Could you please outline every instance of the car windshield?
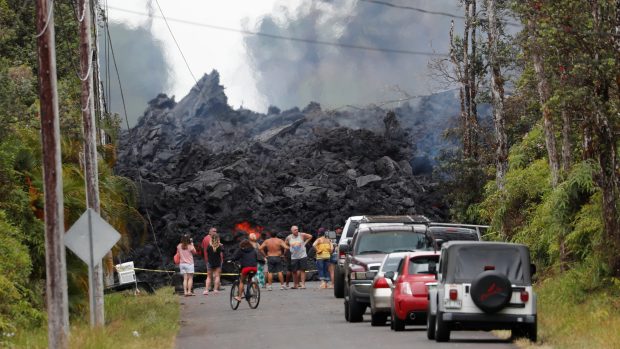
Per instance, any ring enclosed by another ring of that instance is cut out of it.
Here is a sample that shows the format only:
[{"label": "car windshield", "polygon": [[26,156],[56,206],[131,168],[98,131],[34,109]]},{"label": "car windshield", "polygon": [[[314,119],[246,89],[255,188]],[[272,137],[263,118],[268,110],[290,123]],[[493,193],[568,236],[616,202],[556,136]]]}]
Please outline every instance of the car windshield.
[{"label": "car windshield", "polygon": [[429,244],[424,234],[417,233],[409,231],[384,231],[380,232],[370,232],[360,236],[356,244],[356,254],[368,254],[368,251],[377,251],[373,253],[391,253],[397,250],[401,250],[405,249],[410,250],[424,250],[428,249]]},{"label": "car windshield", "polygon": [[403,256],[389,256],[385,261],[382,266],[381,271],[385,273],[391,271],[397,271],[399,265],[401,260],[403,259]]},{"label": "car windshield", "polygon": [[431,265],[435,265],[438,261],[439,257],[437,256],[424,256],[426,257],[411,258],[409,261],[408,275],[423,274],[431,274],[430,267]]}]

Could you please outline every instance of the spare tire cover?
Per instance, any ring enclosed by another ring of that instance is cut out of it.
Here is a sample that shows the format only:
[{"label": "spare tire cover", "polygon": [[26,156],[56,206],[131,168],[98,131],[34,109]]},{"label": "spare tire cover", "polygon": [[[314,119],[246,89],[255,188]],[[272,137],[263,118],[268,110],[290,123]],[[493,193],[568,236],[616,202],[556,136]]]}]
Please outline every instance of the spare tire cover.
[{"label": "spare tire cover", "polygon": [[496,271],[485,271],[477,276],[472,282],[470,294],[474,303],[482,310],[488,313],[494,313],[504,308],[509,303],[512,296],[512,287],[510,282],[504,274]]}]

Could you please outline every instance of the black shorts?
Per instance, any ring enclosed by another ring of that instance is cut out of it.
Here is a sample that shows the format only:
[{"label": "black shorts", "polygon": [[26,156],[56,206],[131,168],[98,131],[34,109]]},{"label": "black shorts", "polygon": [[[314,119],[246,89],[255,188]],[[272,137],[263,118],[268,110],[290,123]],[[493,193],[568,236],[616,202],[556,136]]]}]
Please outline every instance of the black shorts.
[{"label": "black shorts", "polygon": [[270,273],[278,273],[283,271],[283,262],[281,257],[277,256],[269,256],[267,257],[268,271]]},{"label": "black shorts", "polygon": [[298,270],[305,271],[307,268],[307,257],[303,257],[305,258],[297,259],[291,259],[291,263],[290,261],[291,266],[290,270],[293,271],[300,271]]}]

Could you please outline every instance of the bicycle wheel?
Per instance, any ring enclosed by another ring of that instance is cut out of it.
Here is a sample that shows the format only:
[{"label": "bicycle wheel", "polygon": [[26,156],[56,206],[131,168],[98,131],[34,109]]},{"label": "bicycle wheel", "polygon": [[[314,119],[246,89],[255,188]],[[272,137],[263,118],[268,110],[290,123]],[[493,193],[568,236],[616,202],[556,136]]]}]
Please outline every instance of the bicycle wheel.
[{"label": "bicycle wheel", "polygon": [[246,298],[250,307],[250,308],[255,309],[258,307],[260,300],[260,287],[259,287],[257,282],[252,282],[252,283],[248,285]]},{"label": "bicycle wheel", "polygon": [[239,285],[238,281],[235,281],[231,287],[230,294],[230,305],[233,310],[237,309],[240,303],[240,301],[236,300],[235,297],[238,296]]}]

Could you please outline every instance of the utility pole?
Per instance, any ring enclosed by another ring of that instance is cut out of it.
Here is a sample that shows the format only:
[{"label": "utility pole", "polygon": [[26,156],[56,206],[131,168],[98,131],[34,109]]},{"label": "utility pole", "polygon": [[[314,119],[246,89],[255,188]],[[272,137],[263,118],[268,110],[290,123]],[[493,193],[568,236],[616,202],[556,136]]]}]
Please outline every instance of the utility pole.
[{"label": "utility pole", "polygon": [[[97,4],[97,0],[94,0],[92,10],[94,34],[94,52],[93,54],[94,74],[93,78],[96,83],[95,96],[97,97],[99,113],[99,122],[102,123],[107,116],[105,115],[107,111],[104,103],[103,94],[103,85],[101,81],[100,72],[99,47],[99,37],[98,14],[99,7]],[[104,286],[110,286],[114,284],[114,274],[112,270],[114,264],[112,251],[110,250],[103,259],[103,270]],[[97,136],[100,138],[100,144],[104,146],[107,142],[106,135],[104,131],[100,129]]]},{"label": "utility pole", "polygon": [[46,302],[48,318],[48,347],[61,349],[68,348],[68,340],[69,330],[66,261],[64,242],[64,225],[60,139],[55,44],[55,35],[52,0],[37,0],[36,22],[38,59],[39,63],[39,86],[41,130],[45,206],[44,210],[45,220],[46,276]]},{"label": "utility pole", "polygon": [[[91,17],[90,0],[79,0],[78,13],[80,43],[79,47],[81,68],[81,99],[84,140],[84,168],[85,174],[87,207],[100,214],[99,186],[98,179],[96,129],[95,123],[94,106],[93,72],[94,68],[93,55],[91,40],[92,36],[91,27]],[[92,327],[104,325],[104,299],[103,270],[101,261],[96,261],[94,267],[89,269],[90,322]]]}]

